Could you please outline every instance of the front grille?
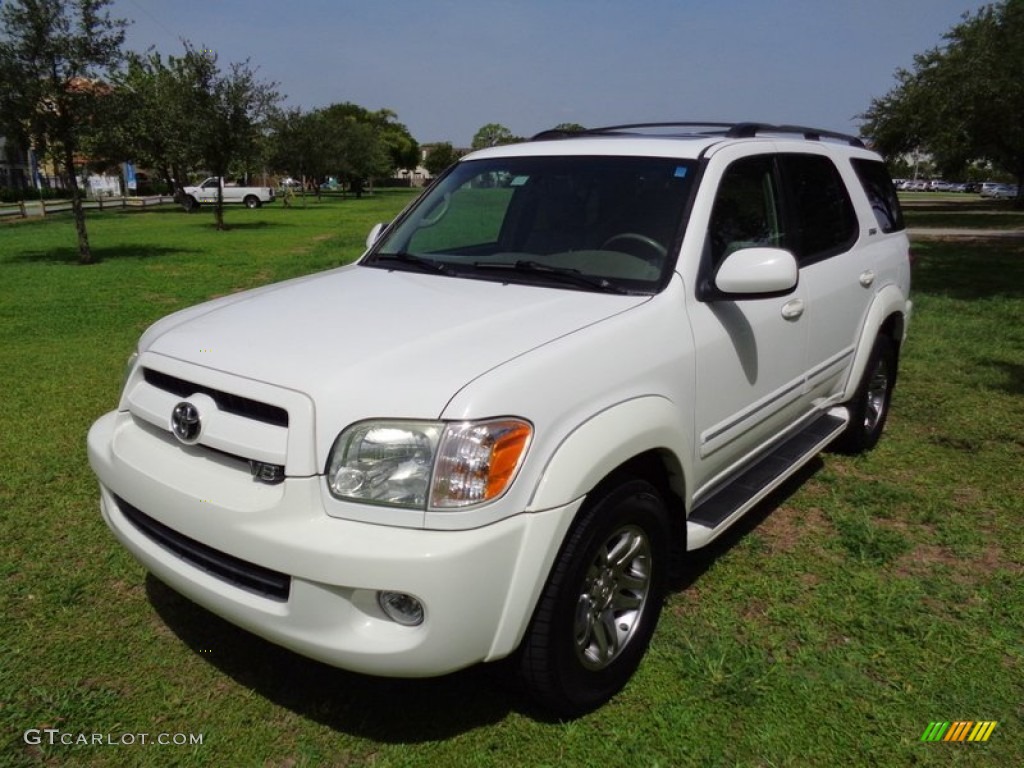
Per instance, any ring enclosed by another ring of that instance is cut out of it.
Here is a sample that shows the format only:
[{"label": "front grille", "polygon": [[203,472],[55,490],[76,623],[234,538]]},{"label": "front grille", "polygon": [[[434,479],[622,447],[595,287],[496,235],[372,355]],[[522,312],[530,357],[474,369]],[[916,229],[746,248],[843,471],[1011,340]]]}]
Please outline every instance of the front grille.
[{"label": "front grille", "polygon": [[288,414],[285,409],[188,381],[145,367],[143,374],[146,381],[152,386],[185,399],[195,394],[205,394],[212,398],[221,410],[276,426],[288,427]]},{"label": "front grille", "polygon": [[153,541],[192,565],[232,585],[264,597],[280,601],[287,601],[290,590],[290,577],[285,574],[253,564],[205,545],[181,534],[148,516],[119,497],[115,497],[120,511],[137,529]]}]

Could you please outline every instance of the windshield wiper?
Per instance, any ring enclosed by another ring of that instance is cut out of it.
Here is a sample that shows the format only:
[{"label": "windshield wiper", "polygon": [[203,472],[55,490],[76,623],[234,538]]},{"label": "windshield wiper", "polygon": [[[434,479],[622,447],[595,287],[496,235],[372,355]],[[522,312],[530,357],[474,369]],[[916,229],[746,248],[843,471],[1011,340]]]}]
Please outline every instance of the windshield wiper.
[{"label": "windshield wiper", "polygon": [[443,263],[405,252],[400,252],[396,253],[378,253],[372,257],[371,263],[390,262],[396,262],[399,264],[412,266],[424,271],[438,273],[446,275],[454,275],[455,273],[450,267]]},{"label": "windshield wiper", "polygon": [[518,260],[514,262],[472,262],[472,268],[480,270],[508,271],[523,274],[541,275],[577,285],[592,288],[603,292],[621,294],[626,294],[630,292],[602,278],[592,277],[584,274],[579,270],[571,268],[554,266],[531,260]]}]

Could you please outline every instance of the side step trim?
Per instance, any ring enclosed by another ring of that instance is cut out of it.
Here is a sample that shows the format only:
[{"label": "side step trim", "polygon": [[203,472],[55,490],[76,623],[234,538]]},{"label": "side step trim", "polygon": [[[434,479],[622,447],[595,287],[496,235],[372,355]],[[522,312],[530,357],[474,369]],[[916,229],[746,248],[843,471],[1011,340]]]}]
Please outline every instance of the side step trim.
[{"label": "side step trim", "polygon": [[837,407],[819,416],[802,429],[781,443],[719,490],[693,508],[687,522],[687,549],[691,550],[706,546],[744,514],[816,455],[844,430],[849,420],[849,413],[845,408]]}]

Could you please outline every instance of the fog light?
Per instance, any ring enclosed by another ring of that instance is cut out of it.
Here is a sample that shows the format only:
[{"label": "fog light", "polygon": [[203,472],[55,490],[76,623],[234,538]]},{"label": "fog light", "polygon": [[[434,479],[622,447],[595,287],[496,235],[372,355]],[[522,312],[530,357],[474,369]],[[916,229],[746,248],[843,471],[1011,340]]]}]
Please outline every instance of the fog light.
[{"label": "fog light", "polygon": [[378,593],[378,602],[381,608],[390,619],[404,626],[416,626],[422,623],[424,618],[424,609],[422,603],[416,598],[405,593],[397,592],[383,591]]}]

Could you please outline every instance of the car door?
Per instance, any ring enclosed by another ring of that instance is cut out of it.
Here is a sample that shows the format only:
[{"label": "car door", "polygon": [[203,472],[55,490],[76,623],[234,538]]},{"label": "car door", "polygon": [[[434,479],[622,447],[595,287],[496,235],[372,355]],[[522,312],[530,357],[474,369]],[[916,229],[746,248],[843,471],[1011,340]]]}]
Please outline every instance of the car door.
[{"label": "car door", "polygon": [[750,149],[736,146],[721,150],[709,158],[689,226],[704,229],[698,270],[689,279],[694,286],[688,310],[695,346],[695,442],[698,460],[697,491],[766,443],[808,410],[803,386],[806,361],[807,328],[803,318],[804,290],[800,285],[783,297],[700,300],[699,283],[711,279],[718,264],[731,252],[746,247],[782,247],[786,241],[782,211],[782,192],[774,151],[750,155]]},{"label": "car door", "polygon": [[215,178],[208,178],[199,186],[199,203],[216,203],[218,195],[218,180]]},{"label": "car door", "polygon": [[[828,398],[841,388],[853,359],[856,344],[874,289],[873,284],[877,276],[868,248],[857,247],[861,229],[846,183],[836,165],[823,148],[821,154],[808,151],[780,153],[779,158],[785,192],[790,246],[798,258],[805,302],[804,323],[807,329],[807,391],[811,398]],[[850,181],[855,184],[853,170],[849,169]]]}]

